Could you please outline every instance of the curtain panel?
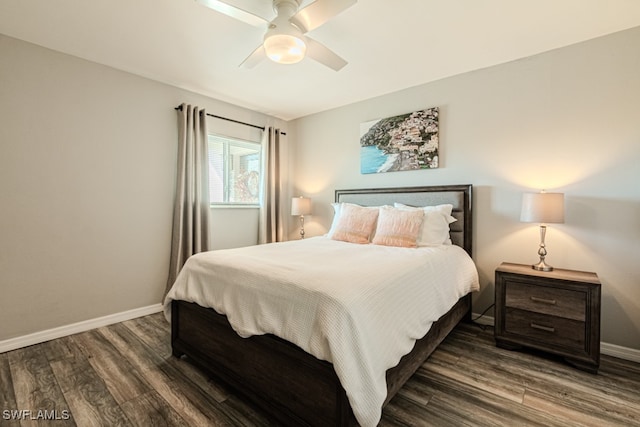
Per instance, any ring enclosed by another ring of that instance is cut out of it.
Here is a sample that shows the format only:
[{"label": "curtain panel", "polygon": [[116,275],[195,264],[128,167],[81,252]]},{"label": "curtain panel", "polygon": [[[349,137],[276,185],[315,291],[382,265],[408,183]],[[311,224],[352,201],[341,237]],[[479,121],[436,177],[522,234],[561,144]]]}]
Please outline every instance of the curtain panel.
[{"label": "curtain panel", "polygon": [[207,142],[208,137],[206,115],[205,110],[191,105],[183,104],[178,108],[178,136],[177,177],[174,207],[171,253],[168,278],[165,293],[169,291],[183,265],[190,256],[210,249],[210,204],[209,200]]},{"label": "curtain panel", "polygon": [[282,172],[282,141],[281,143],[282,135],[280,130],[272,127],[268,127],[263,134],[262,146],[264,151],[262,172],[262,196],[260,212],[258,244],[278,242],[284,241],[285,230],[284,217],[282,211],[284,204],[283,195]]}]

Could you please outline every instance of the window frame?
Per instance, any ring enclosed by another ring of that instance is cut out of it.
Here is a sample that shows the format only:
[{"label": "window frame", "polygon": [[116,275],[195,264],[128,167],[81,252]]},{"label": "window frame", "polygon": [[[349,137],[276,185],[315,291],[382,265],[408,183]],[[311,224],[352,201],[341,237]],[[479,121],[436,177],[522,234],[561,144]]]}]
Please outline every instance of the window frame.
[{"label": "window frame", "polygon": [[[223,135],[209,132],[207,136],[207,164],[209,176],[209,186],[212,186],[211,177],[212,168],[210,156],[210,144],[213,142],[218,142],[223,144],[223,158],[222,163],[223,169],[223,199],[227,201],[209,201],[211,208],[246,208],[253,209],[261,207],[262,193],[261,180],[262,182],[263,152],[262,142],[260,142]],[[258,176],[258,200],[255,202],[248,202],[228,201],[231,196],[231,170],[229,164],[229,160],[231,157],[230,151],[232,147],[237,147],[257,150],[259,167]],[[211,200],[211,188],[209,188],[209,194]]]}]

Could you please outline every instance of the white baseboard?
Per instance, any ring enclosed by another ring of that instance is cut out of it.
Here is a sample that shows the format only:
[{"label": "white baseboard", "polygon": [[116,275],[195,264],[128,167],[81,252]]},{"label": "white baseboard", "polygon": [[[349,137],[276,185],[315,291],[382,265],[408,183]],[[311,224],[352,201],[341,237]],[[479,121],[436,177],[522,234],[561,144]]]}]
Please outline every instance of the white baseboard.
[{"label": "white baseboard", "polygon": [[[601,342],[600,350],[602,354],[634,362],[640,363],[640,350],[633,349],[612,344],[603,342]],[[494,326],[494,317],[484,315],[475,321],[476,323],[484,325]],[[475,319],[480,315],[476,313],[472,313],[472,319]]]},{"label": "white baseboard", "polygon": [[88,320],[46,330],[22,336],[0,341],[0,353],[1,353],[28,346],[45,342],[50,340],[83,332],[93,329],[148,315],[160,312],[164,309],[162,304],[155,304],[149,306],[143,307]]},{"label": "white baseboard", "polygon": [[640,363],[640,350],[633,349],[612,344],[601,342],[601,353],[610,356],[634,362]]}]

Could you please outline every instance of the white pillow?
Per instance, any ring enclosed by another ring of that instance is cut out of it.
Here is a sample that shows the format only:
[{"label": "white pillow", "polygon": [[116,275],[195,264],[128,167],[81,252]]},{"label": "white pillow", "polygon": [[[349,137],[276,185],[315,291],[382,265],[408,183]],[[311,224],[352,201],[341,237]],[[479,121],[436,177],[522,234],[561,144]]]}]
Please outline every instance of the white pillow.
[{"label": "white pillow", "polygon": [[451,245],[450,232],[450,228],[449,224],[458,221],[451,214],[453,207],[451,204],[446,204],[434,206],[417,207],[413,207],[398,203],[394,203],[394,207],[403,209],[414,210],[421,210],[425,213],[421,231],[417,242],[418,246]]},{"label": "white pillow", "polygon": [[332,209],[333,207],[334,213],[333,220],[330,228],[327,234],[327,237],[331,238],[333,235],[338,224],[341,211],[341,203],[331,203]]}]

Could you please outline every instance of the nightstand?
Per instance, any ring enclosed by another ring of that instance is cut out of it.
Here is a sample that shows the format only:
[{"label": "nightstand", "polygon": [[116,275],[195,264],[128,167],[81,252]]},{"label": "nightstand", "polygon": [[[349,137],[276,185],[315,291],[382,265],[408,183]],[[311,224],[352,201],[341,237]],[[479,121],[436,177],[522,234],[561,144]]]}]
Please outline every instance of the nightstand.
[{"label": "nightstand", "polygon": [[567,362],[582,370],[597,373],[600,357],[600,330],[601,286],[596,273],[558,269],[549,272],[543,272],[532,269],[530,265],[503,263],[495,271],[495,323],[494,336],[498,346],[513,350],[523,347],[529,347],[563,356]]}]

